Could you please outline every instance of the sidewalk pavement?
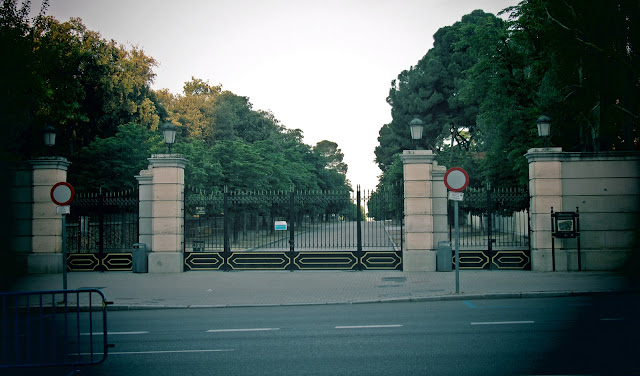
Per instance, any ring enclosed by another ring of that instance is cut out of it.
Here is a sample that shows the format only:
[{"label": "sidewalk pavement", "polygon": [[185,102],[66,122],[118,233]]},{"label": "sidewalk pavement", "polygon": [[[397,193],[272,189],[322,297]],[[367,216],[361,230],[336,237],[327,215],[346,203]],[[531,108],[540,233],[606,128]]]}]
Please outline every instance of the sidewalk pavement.
[{"label": "sidewalk pavement", "polygon": [[[366,303],[381,302],[399,302],[437,300],[567,296],[627,292],[639,292],[637,286],[630,285],[625,274],[610,272],[555,272],[460,270],[460,294],[456,293],[455,272],[345,271],[326,271],[268,272],[258,271],[236,272],[200,271],[166,274],[139,274],[128,272],[78,272],[68,273],[68,289],[95,288],[102,290],[108,300],[114,303],[108,310],[260,306]],[[37,291],[62,289],[62,274],[31,275],[19,278],[10,290],[14,291]]]}]

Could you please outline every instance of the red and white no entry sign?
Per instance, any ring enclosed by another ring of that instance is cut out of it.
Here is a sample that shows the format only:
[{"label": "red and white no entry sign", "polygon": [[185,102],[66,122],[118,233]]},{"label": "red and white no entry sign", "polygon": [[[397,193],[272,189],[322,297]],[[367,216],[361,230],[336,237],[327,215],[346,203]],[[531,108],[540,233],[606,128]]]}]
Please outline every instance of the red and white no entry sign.
[{"label": "red and white no entry sign", "polygon": [[56,204],[60,206],[64,206],[68,205],[74,200],[75,192],[71,184],[64,182],[60,182],[55,184],[52,188],[50,193],[52,201]]},{"label": "red and white no entry sign", "polygon": [[469,182],[469,177],[467,173],[463,168],[458,167],[454,167],[447,170],[444,176],[444,183],[448,190],[455,192],[460,192],[464,190],[468,186]]}]

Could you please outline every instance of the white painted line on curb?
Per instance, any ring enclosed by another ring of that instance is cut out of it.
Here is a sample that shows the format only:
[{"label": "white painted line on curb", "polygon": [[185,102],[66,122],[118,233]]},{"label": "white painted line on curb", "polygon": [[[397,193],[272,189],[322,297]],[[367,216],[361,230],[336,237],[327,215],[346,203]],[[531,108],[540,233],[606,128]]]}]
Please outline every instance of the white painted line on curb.
[{"label": "white painted line on curb", "polygon": [[499,322],[472,322],[469,324],[474,325],[499,325],[518,324],[533,324],[536,322],[534,321],[501,321]]},{"label": "white painted line on curb", "polygon": [[[133,335],[148,334],[151,332],[147,331],[133,331],[131,332],[108,332],[107,334],[108,336],[113,335]],[[101,336],[105,333],[99,332],[97,332],[92,334],[95,336]],[[91,335],[91,333],[80,333],[81,336],[87,336]]]},{"label": "white painted line on curb", "polygon": [[233,332],[246,332],[267,331],[276,331],[281,329],[279,328],[249,328],[247,329],[219,329],[207,330],[207,333],[214,333]]},{"label": "white painted line on curb", "polygon": [[[228,352],[235,351],[235,349],[196,349],[194,350],[176,350],[154,351],[142,351],[120,352],[113,352],[109,351],[107,355],[126,355],[149,354],[158,354],[181,353],[193,353],[216,352]],[[85,356],[89,356],[93,354],[89,353],[81,353],[78,355]],[[69,355],[76,356],[79,354],[69,354]],[[95,353],[92,355],[101,355]]]},{"label": "white painted line on curb", "polygon": [[401,327],[404,325],[363,325],[359,326],[336,326],[335,329],[360,329],[379,328],[394,328]]}]

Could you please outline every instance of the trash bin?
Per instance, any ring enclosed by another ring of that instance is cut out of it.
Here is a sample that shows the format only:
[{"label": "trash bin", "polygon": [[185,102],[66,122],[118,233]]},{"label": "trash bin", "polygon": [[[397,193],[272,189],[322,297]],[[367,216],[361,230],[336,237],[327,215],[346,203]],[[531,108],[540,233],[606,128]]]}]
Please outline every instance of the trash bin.
[{"label": "trash bin", "polygon": [[147,273],[147,257],[146,244],[142,243],[134,243],[132,251],[132,271],[135,273]]},{"label": "trash bin", "polygon": [[437,271],[452,271],[452,249],[451,242],[447,241],[440,241],[438,243],[437,256],[436,254],[437,260]]}]

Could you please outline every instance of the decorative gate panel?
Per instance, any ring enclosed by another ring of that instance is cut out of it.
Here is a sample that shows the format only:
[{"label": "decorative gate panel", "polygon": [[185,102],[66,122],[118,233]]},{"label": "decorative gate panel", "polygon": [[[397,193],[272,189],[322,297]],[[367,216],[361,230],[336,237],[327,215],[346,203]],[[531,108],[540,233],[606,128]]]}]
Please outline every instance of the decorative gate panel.
[{"label": "decorative gate panel", "polygon": [[348,190],[327,191],[225,192],[209,193],[188,188],[185,192],[185,270],[360,270],[371,269],[402,270],[402,244],[403,220],[402,211],[385,210],[395,215],[385,215],[383,208],[402,208],[402,197],[389,193],[364,194],[358,189],[354,195]]},{"label": "decorative gate panel", "polygon": [[132,256],[131,249],[134,243],[138,243],[138,207],[139,199],[137,189],[120,192],[78,193],[71,205],[71,213],[67,216],[66,225],[66,237],[67,267],[69,271],[132,271]]},{"label": "decorative gate panel", "polygon": [[[500,188],[494,189],[488,188],[467,188],[464,193],[464,200],[460,204],[459,218],[460,264],[460,269],[531,269],[530,257],[529,218],[529,194],[527,190],[515,188]],[[454,231],[452,221],[453,216],[452,205],[449,205],[450,239],[453,245]],[[453,253],[452,262],[455,268],[455,253]]]}]

